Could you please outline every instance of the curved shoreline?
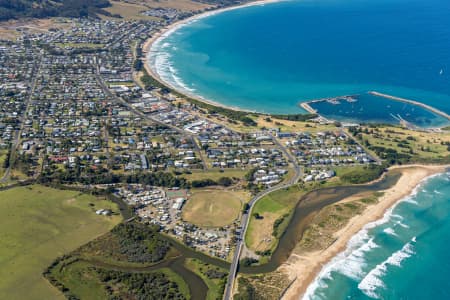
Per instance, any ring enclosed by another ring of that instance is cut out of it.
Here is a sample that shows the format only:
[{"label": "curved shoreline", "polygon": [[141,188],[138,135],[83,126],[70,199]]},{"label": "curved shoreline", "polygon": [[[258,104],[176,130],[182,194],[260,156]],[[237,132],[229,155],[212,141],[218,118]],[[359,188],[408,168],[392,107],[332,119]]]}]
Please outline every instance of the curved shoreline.
[{"label": "curved shoreline", "polygon": [[167,37],[180,28],[192,22],[218,14],[224,12],[248,7],[288,1],[289,0],[259,0],[235,6],[215,9],[198,14],[171,24],[161,29],[150,38],[146,40],[142,47],[142,51],[145,57],[144,66],[146,72],[161,84],[170,88],[180,94],[201,102],[211,105],[231,110],[252,113],[257,113],[266,114],[255,110],[245,109],[239,107],[226,105],[190,92],[173,85],[173,84],[162,79],[155,69],[155,65],[152,65],[149,58],[152,52],[152,46],[156,43]]},{"label": "curved shoreline", "polygon": [[[405,198],[413,194],[416,189],[427,180],[433,176],[444,173],[448,165],[438,166],[416,165],[396,167],[391,169],[402,169],[402,175],[398,182],[392,187],[384,191],[385,193],[376,204],[369,206],[362,214],[352,217],[346,225],[335,233],[336,241],[325,249],[313,252],[307,252],[301,255],[294,253],[291,254],[287,262],[280,266],[280,271],[284,272],[291,276],[295,276],[295,280],[286,291],[282,299],[297,300],[305,296],[307,290],[328,264],[332,262],[335,257],[346,250],[351,239],[370,224],[379,220],[391,209],[392,209]],[[352,200],[350,199],[345,199],[341,201]]]}]

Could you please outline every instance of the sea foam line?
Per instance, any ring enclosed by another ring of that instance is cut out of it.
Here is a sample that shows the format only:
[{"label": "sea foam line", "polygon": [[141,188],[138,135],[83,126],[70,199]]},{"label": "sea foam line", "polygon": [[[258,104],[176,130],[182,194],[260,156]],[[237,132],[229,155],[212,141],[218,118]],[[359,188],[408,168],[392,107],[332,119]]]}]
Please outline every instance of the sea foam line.
[{"label": "sea foam line", "polygon": [[[150,68],[153,72],[162,82],[188,96],[202,100],[215,105],[222,105],[195,93],[197,90],[190,86],[179,77],[177,71],[170,61],[170,56],[169,49],[163,49],[164,43],[171,35],[178,34],[180,33],[180,29],[184,27],[200,21],[200,20],[228,11],[254,6],[259,6],[271,3],[283,2],[287,2],[292,0],[262,0],[239,5],[220,9],[202,13],[180,21],[171,25],[154,39],[150,46],[146,60]],[[244,110],[243,108],[241,107],[230,107],[231,109]],[[172,50],[176,51],[178,48],[172,44]],[[170,67],[176,71],[171,73]],[[252,110],[245,110],[249,112],[255,112]],[[162,55],[162,58],[158,58]]]},{"label": "sea foam line", "polygon": [[388,265],[399,267],[401,267],[402,261],[410,257],[415,253],[413,248],[413,244],[416,240],[415,236],[413,239],[402,247],[402,249],[395,252],[389,257],[384,261],[368,272],[367,274],[358,285],[358,287],[363,293],[372,298],[377,299],[381,297],[376,293],[377,289],[381,288],[385,288],[384,282],[382,281],[381,277],[385,275],[387,271]]},{"label": "sea foam line", "polygon": [[[365,251],[366,252],[374,248],[379,247],[369,235],[369,230],[384,224],[393,219],[397,219],[396,223],[405,228],[409,227],[403,223],[403,216],[393,213],[393,210],[401,203],[416,197],[416,196],[421,188],[424,192],[423,186],[431,179],[444,174],[450,177],[449,173],[437,173],[429,176],[425,178],[412,190],[411,194],[398,201],[388,209],[381,219],[367,224],[356,234],[348,242],[345,250],[334,257],[329,263],[325,264],[314,280],[307,288],[302,298],[303,300],[322,299],[320,295],[316,294],[316,290],[324,286],[324,280],[328,279],[332,279],[331,272],[337,272],[355,280],[361,280],[362,270],[366,264],[365,259],[361,257],[361,253]],[[350,264],[348,263],[348,259],[350,260]],[[415,238],[412,239],[415,243]],[[366,243],[369,244],[364,247]],[[354,259],[359,257],[361,259]]]}]

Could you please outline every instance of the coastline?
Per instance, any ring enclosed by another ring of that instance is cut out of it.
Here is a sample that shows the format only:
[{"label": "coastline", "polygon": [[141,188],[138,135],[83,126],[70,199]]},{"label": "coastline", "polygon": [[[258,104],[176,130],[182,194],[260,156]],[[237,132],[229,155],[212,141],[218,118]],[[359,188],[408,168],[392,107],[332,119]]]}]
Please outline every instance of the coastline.
[{"label": "coastline", "polygon": [[[171,24],[161,29],[150,38],[146,40],[142,46],[142,51],[145,58],[143,65],[147,73],[164,86],[166,86],[180,94],[201,102],[211,105],[231,110],[252,113],[262,113],[257,111],[245,109],[238,107],[225,105],[221,103],[200,96],[175,86],[170,83],[163,80],[151,65],[148,58],[152,51],[151,49],[153,45],[161,39],[166,37],[181,27],[195,21],[211,16],[224,12],[247,7],[262,5],[286,1],[288,0],[256,0],[248,3],[206,11]],[[307,111],[303,112],[307,114]]]},{"label": "coastline", "polygon": [[[443,173],[448,166],[439,166],[411,165],[409,166],[397,166],[390,169],[399,169],[403,172],[397,183],[392,187],[384,191],[384,195],[380,197],[378,203],[370,206],[361,214],[352,217],[345,226],[335,233],[336,241],[327,248],[320,251],[310,252],[300,255],[292,253],[288,260],[278,269],[282,272],[287,274],[292,278],[296,278],[283,295],[282,299],[291,300],[298,300],[304,295],[310,285],[325,266],[336,256],[345,250],[350,239],[359,232],[368,224],[376,221],[382,218],[386,212],[406,197],[412,194],[416,188],[422,184],[428,178],[437,174]],[[341,201],[355,200],[355,196],[351,196],[352,199],[345,199]]]}]

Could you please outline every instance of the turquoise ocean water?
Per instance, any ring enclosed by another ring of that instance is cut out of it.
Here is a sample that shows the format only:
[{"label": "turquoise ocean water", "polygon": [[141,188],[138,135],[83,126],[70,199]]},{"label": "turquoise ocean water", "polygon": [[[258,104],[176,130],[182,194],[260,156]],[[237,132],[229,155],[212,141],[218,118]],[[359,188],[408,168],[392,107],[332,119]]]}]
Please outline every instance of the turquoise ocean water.
[{"label": "turquoise ocean water", "polygon": [[[250,7],[226,12],[192,22],[168,34],[153,45],[149,60],[161,77],[180,89],[223,104],[262,112],[279,113],[296,113],[303,112],[297,105],[299,101],[353,94],[363,94],[371,90],[417,100],[450,113],[450,0],[300,0]],[[308,290],[306,299],[450,299],[450,179],[448,173],[430,178],[410,196],[404,199],[381,220],[369,225],[351,240],[347,249],[326,266]],[[444,121],[421,110],[397,104],[391,105],[381,98],[364,96],[359,104],[350,103],[343,107],[325,106],[320,109],[335,117],[356,121],[370,117],[376,121],[390,121],[390,109],[404,117],[409,116],[422,126],[442,125]]]},{"label": "turquoise ocean water", "polygon": [[383,219],[370,224],[351,239],[346,250],[334,258],[329,264],[324,267],[318,277],[310,286],[303,299],[435,299],[450,299],[450,289],[448,281],[450,274],[450,173],[445,173],[428,179],[411,195],[405,198],[386,214]]},{"label": "turquoise ocean water", "polygon": [[[301,0],[282,2],[244,8],[225,12],[191,22],[166,36],[153,46],[149,60],[162,79],[183,90],[226,105],[264,112],[277,113],[299,113],[304,111],[296,105],[303,100],[362,93],[373,90],[424,102],[450,113],[450,2],[446,0]],[[439,124],[443,120],[437,117],[430,125]]]},{"label": "turquoise ocean water", "polygon": [[335,120],[349,122],[359,122],[361,121],[375,123],[383,123],[398,124],[402,119],[421,127],[435,127],[447,125],[449,122],[444,118],[418,106],[407,103],[397,101],[393,101],[389,99],[375,96],[367,93],[354,96],[355,102],[351,101],[341,100],[332,103],[325,101],[310,103],[310,106],[316,110],[322,115],[328,118]]}]

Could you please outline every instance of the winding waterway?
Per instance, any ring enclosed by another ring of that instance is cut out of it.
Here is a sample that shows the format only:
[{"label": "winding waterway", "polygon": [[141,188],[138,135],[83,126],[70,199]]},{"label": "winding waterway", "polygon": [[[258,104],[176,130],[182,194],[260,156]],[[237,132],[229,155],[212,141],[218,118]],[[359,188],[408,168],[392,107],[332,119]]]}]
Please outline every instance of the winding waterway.
[{"label": "winding waterway", "polygon": [[[249,267],[241,267],[238,271],[247,274],[257,274],[275,271],[279,266],[287,260],[295,246],[300,241],[312,215],[327,206],[353,195],[366,192],[373,192],[388,189],[396,183],[400,176],[399,171],[390,171],[383,179],[371,184],[364,185],[342,186],[325,188],[312,191],[301,197],[296,205],[294,213],[285,232],[281,237],[277,247],[273,253],[269,262],[262,265]],[[195,258],[202,261],[228,270],[231,265],[227,262],[196,251],[178,242],[167,236],[162,235],[162,238],[167,240],[178,253],[178,255],[151,266],[139,267],[119,266],[113,265],[98,261],[89,261],[89,263],[105,268],[131,272],[142,272],[155,271],[162,268],[168,268],[179,274],[188,285],[192,299],[205,299],[208,291],[208,287],[200,277],[185,267],[185,260],[188,258]],[[122,212],[128,212],[128,210],[123,209]]]},{"label": "winding waterway", "polygon": [[239,271],[245,273],[250,273],[254,274],[271,272],[275,270],[288,259],[294,248],[302,238],[304,232],[309,224],[310,216],[327,206],[338,202],[346,198],[360,193],[380,191],[390,188],[397,182],[401,175],[396,171],[392,171],[381,180],[371,184],[365,185],[343,186],[331,187],[312,191],[302,197],[299,201],[296,207],[292,218],[285,232],[281,237],[278,245],[269,262],[263,265],[244,268],[243,266]]},{"label": "winding waterway", "polygon": [[[356,194],[372,191],[378,191],[390,188],[396,183],[401,175],[396,171],[390,171],[383,179],[374,183],[366,185],[345,186],[331,187],[312,191],[300,198],[285,233],[281,237],[279,243],[269,262],[263,265],[248,267],[241,267],[238,271],[247,274],[257,274],[271,272],[275,270],[283,263],[287,260],[295,246],[301,239],[304,232],[308,225],[310,218],[313,214],[326,206],[333,204],[343,199]],[[179,255],[175,257],[154,265],[147,267],[122,267],[107,265],[101,262],[89,262],[99,266],[108,268],[117,269],[124,271],[137,272],[154,271],[163,268],[169,268],[181,276],[188,285],[190,290],[192,299],[205,299],[208,289],[201,278],[184,266],[185,258],[195,258],[207,263],[226,269],[229,269],[230,264],[220,259],[214,258],[189,248],[170,238],[163,235],[163,238],[168,240],[177,251]]]}]

